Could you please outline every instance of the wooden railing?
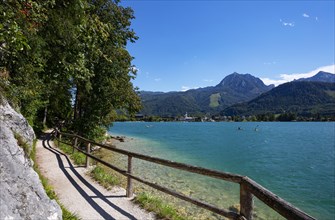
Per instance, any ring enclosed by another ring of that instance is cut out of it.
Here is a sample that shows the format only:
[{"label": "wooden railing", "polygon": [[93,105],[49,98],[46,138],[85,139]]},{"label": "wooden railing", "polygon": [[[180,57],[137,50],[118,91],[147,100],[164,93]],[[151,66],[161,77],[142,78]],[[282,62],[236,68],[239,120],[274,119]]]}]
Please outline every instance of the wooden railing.
[{"label": "wooden railing", "polygon": [[[140,154],[116,148],[89,140],[77,135],[61,132],[56,129],[53,133],[56,138],[58,138],[58,143],[62,142],[71,146],[86,155],[86,166],[89,166],[89,157],[104,165],[114,170],[127,177],[127,182],[126,197],[133,197],[133,180],[140,182],[158,190],[206,209],[230,219],[245,219],[249,220],[253,219],[253,198],[256,197],[278,213],[287,219],[291,219],[300,220],[300,219],[309,220],[315,219],[292,205],[260,185],[248,177],[229,173],[212,170],[190,165],[153,157]],[[195,199],[159,185],[145,180],[140,177],[132,175],[132,159],[135,158],[173,168],[203,175],[239,184],[240,186],[240,213],[218,208],[205,202]],[[90,149],[91,144],[99,147],[128,156],[128,165],[127,170],[123,170],[91,154]],[[83,150],[78,147],[78,139],[82,143],[86,144],[86,150]],[[61,140],[63,136],[73,140],[72,143],[67,143]]]}]

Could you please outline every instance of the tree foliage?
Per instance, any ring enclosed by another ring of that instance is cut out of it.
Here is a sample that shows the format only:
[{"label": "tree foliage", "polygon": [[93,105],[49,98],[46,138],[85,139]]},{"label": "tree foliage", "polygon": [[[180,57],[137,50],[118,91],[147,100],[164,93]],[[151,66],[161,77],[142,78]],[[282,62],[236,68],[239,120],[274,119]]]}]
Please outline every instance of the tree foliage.
[{"label": "tree foliage", "polygon": [[131,9],[120,6],[118,1],[102,0],[73,0],[47,1],[18,0],[14,1],[2,1],[0,8],[0,77],[0,92],[6,95],[17,108],[28,118],[30,123],[37,125],[45,121],[52,127],[56,122],[55,118],[69,122],[68,128],[79,134],[94,138],[102,134],[107,126],[114,120],[116,110],[123,110],[131,114],[139,110],[140,102],[138,95],[131,82],[136,73],[131,63],[133,58],[128,52],[126,48],[128,42],[134,42],[138,38],[130,27],[134,15]]}]

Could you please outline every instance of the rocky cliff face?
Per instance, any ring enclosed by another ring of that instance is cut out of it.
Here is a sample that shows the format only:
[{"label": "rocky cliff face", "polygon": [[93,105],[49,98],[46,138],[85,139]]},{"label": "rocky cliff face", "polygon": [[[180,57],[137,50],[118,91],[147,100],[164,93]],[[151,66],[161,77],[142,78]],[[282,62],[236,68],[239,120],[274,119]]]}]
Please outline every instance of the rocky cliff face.
[{"label": "rocky cliff face", "polygon": [[[30,152],[35,135],[32,128],[28,124],[24,117],[13,110],[7,102],[0,95],[0,219],[33,219],[31,220],[39,219],[43,220],[62,219],[62,213],[60,208],[56,201],[49,199],[45,192],[37,174],[32,167],[32,161],[27,156],[25,152]],[[24,142],[27,149],[24,149],[18,145],[18,136]]]}]

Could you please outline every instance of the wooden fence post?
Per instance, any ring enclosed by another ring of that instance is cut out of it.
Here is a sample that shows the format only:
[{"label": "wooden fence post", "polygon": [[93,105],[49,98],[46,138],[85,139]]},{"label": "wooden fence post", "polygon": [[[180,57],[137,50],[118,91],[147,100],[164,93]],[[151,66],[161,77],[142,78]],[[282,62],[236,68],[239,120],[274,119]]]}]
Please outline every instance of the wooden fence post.
[{"label": "wooden fence post", "polygon": [[[126,196],[129,198],[133,196],[133,189],[132,178],[128,176],[127,179],[127,185]],[[128,154],[128,174],[132,174],[132,156],[129,156]]]},{"label": "wooden fence post", "polygon": [[246,218],[248,220],[252,220],[253,218],[253,197],[252,193],[249,192],[246,185],[244,181],[243,180],[240,184],[240,214]]},{"label": "wooden fence post", "polygon": [[[90,153],[90,145],[92,144],[88,143],[87,146],[86,151],[89,155]],[[89,167],[89,158],[90,157],[86,156],[86,168]]]},{"label": "wooden fence post", "polygon": [[72,151],[72,155],[74,152],[76,146],[77,148],[77,136],[74,141],[73,150]]}]

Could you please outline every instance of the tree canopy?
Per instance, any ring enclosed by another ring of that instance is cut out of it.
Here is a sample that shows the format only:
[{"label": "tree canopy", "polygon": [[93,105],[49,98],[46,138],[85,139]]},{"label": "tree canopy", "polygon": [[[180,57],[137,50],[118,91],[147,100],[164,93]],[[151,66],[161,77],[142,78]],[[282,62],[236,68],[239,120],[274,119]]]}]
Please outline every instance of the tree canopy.
[{"label": "tree canopy", "polygon": [[137,91],[131,82],[136,76],[136,71],[131,62],[133,58],[126,49],[127,43],[136,41],[137,37],[134,31],[130,27],[134,15],[131,8],[122,7],[118,1],[104,0],[47,0],[15,0],[9,1],[3,0],[0,7],[0,92],[7,97],[10,101],[28,120],[34,126],[41,126],[43,122],[53,127],[58,120],[69,122],[66,127],[81,135],[91,138],[100,137],[115,118],[116,111],[122,110],[130,114],[137,112],[141,106]]}]

